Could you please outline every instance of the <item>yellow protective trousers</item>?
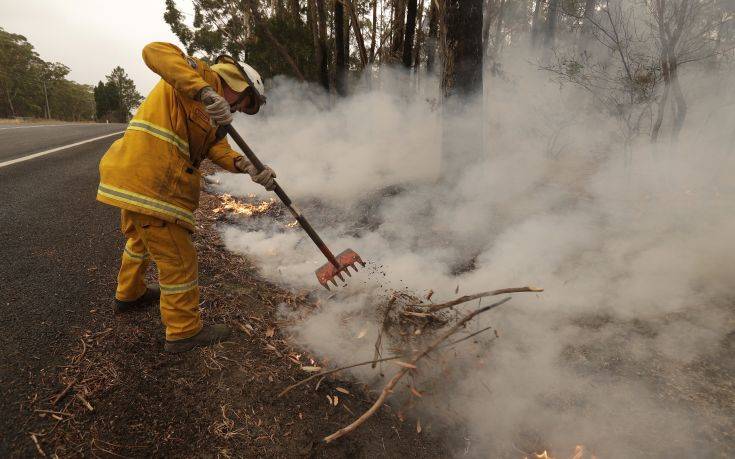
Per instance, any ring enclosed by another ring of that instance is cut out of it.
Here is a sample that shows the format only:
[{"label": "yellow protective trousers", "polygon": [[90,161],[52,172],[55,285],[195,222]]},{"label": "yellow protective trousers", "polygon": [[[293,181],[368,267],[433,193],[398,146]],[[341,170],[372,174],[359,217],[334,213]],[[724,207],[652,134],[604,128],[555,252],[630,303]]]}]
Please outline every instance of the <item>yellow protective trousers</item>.
[{"label": "yellow protective trousers", "polygon": [[197,255],[189,231],[181,226],[150,216],[121,209],[121,229],[127,240],[123,253],[116,294],[117,299],[123,301],[131,301],[139,298],[147,291],[143,276],[152,258],[157,267],[161,294],[160,305],[161,320],[166,328],[166,340],[171,341],[187,338],[198,333],[202,327],[199,306],[199,295]]}]

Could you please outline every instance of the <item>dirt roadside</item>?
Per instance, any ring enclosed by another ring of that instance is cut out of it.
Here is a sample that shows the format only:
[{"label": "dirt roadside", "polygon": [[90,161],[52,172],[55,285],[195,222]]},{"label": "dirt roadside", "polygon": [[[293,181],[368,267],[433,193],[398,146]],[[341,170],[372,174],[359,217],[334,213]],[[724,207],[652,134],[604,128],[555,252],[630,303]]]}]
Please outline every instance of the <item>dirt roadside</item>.
[{"label": "dirt roadside", "polygon": [[[227,321],[235,331],[231,340],[216,347],[173,356],[162,353],[163,334],[157,309],[115,317],[107,304],[100,304],[91,324],[80,333],[77,347],[69,350],[66,364],[49,380],[48,387],[28,409],[45,420],[43,430],[31,434],[39,453],[49,456],[146,457],[212,457],[447,457],[449,445],[428,427],[419,434],[411,421],[401,422],[389,406],[382,409],[357,432],[328,446],[318,440],[352,421],[368,408],[374,396],[362,385],[339,377],[304,385],[280,399],[276,396],[281,389],[309,375],[300,367],[311,365],[310,356],[293,346],[276,317],[276,306],[283,303],[295,308],[313,308],[307,296],[295,296],[259,278],[253,265],[225,250],[215,228],[218,216],[211,211],[221,203],[217,197],[203,192],[197,217],[200,227],[194,239],[200,255],[200,276],[205,322]],[[110,272],[108,290],[114,291],[114,274]]]}]

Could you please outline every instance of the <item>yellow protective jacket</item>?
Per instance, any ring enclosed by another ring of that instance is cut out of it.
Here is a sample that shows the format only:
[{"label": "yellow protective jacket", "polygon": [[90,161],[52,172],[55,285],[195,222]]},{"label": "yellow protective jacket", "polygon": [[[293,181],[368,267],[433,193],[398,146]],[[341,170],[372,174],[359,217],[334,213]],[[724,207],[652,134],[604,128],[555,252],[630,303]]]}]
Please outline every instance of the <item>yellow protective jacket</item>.
[{"label": "yellow protective jacket", "polygon": [[162,78],[142,104],[128,126],[122,138],[113,143],[100,162],[100,182],[97,193],[97,200],[117,207],[152,216],[177,224],[193,231],[195,224],[193,212],[198,207],[200,190],[200,173],[197,166],[207,157],[226,170],[236,173],[235,160],[240,154],[232,149],[225,139],[215,141],[216,128],[212,126],[203,104],[193,99],[203,87],[210,86],[220,94],[224,94],[220,78],[206,63],[186,55],[173,44],[155,42],[143,48],[143,59],[148,66]]}]

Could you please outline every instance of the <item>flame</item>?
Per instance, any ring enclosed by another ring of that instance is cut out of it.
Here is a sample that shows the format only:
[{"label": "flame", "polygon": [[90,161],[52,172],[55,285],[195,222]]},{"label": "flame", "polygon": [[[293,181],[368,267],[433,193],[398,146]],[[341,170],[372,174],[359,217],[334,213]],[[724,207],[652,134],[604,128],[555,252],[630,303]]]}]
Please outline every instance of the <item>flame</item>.
[{"label": "flame", "polygon": [[212,211],[216,213],[228,211],[237,215],[251,216],[267,212],[275,203],[275,199],[272,198],[266,201],[261,201],[258,203],[242,203],[228,194],[224,194],[220,196],[221,206]]},{"label": "flame", "polygon": [[[576,445],[573,455],[568,458],[570,459],[585,459],[585,449],[583,445]],[[534,459],[554,459],[554,457],[550,455],[546,449],[541,453],[533,453]],[[597,459],[594,454],[590,454],[590,459]],[[528,457],[523,458],[528,459]]]}]

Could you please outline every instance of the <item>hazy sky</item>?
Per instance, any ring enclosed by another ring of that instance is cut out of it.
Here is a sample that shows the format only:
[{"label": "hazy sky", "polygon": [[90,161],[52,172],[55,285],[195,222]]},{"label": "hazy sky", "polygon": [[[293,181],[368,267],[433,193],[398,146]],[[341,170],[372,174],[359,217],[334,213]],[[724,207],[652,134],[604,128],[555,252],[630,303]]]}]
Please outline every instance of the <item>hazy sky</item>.
[{"label": "hazy sky", "polygon": [[[24,35],[44,60],[64,63],[71,69],[70,78],[81,83],[94,84],[103,79],[117,65],[122,66],[133,79],[144,97],[160,78],[147,68],[141,58],[141,49],[150,41],[167,41],[182,46],[163,20],[164,0],[130,0],[113,2],[100,0],[0,0],[0,26],[7,31]],[[179,1],[183,8],[190,9],[191,2]]]}]

